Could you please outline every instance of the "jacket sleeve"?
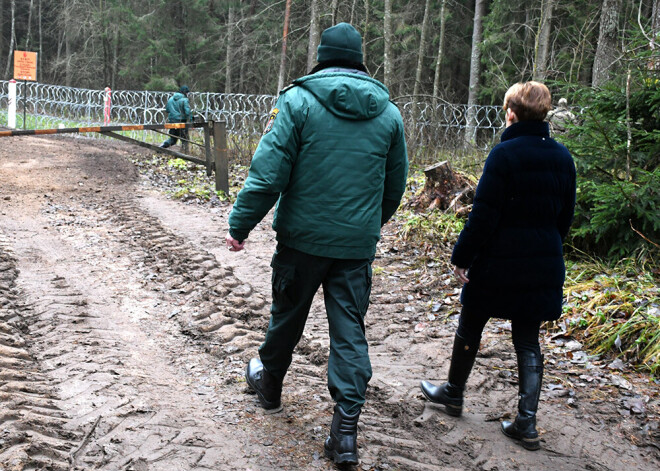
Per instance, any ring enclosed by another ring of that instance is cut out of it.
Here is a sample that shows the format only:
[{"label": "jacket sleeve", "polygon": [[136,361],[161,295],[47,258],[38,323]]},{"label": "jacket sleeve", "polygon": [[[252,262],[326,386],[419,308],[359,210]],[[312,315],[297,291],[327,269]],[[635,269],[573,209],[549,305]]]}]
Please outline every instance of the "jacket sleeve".
[{"label": "jacket sleeve", "polygon": [[473,206],[464,229],[462,230],[454,247],[451,259],[451,263],[461,268],[469,268],[476,258],[480,250],[487,242],[498,226],[506,198],[506,159],[501,150],[494,148],[485,162],[484,170],[476,189]]},{"label": "jacket sleeve", "polygon": [[244,187],[239,194],[229,217],[230,234],[237,240],[242,241],[246,239],[251,231],[265,216],[277,201],[280,195],[287,187],[293,165],[297,156],[300,138],[300,125],[302,113],[298,110],[298,116],[291,105],[290,93],[281,95],[271,113],[271,118],[255,152]]},{"label": "jacket sleeve", "polygon": [[400,203],[406,187],[408,168],[407,148],[405,138],[403,123],[401,118],[397,110],[397,116],[395,133],[387,156],[383,198],[382,205],[381,226],[383,226],[394,214]]},{"label": "jacket sleeve", "polygon": [[575,166],[571,158],[568,167],[568,183],[562,203],[562,208],[558,216],[557,224],[557,228],[561,237],[562,242],[565,240],[568,234],[570,226],[573,220],[576,200],[576,175]]},{"label": "jacket sleeve", "polygon": [[182,117],[184,121],[192,121],[192,115],[190,106],[188,98],[186,98],[182,100]]}]

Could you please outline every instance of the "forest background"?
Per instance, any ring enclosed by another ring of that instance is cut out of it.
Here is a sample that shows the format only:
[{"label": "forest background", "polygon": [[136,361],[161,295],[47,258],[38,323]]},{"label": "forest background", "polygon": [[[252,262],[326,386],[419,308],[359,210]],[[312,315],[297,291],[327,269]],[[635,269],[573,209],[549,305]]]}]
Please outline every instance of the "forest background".
[{"label": "forest background", "polygon": [[[92,89],[173,91],[185,83],[195,92],[210,92],[273,95],[292,79],[306,74],[315,65],[316,51],[322,30],[343,20],[352,24],[363,34],[365,64],[372,76],[388,85],[393,101],[468,104],[464,138],[459,145],[482,156],[470,136],[470,105],[501,105],[505,89],[515,82],[536,79],[548,84],[555,98],[566,97],[575,117],[556,138],[567,145],[575,158],[578,171],[578,201],[575,220],[567,249],[573,260],[583,257],[579,264],[569,268],[568,290],[589,295],[573,296],[571,329],[592,329],[589,341],[596,348],[618,352],[655,373],[660,364],[660,320],[658,296],[660,229],[660,0],[244,0],[0,0],[0,78],[11,79],[13,50],[37,51],[39,82]],[[400,211],[404,237],[418,237],[420,244],[448,242],[462,226],[454,215],[428,210],[422,215]],[[414,106],[405,126],[414,125],[417,118]],[[447,149],[436,149],[438,161],[446,157]],[[594,263],[587,270],[585,260]]]},{"label": "forest background", "polygon": [[[365,63],[371,74],[389,87],[393,96],[432,96],[454,103],[501,104],[503,92],[515,81],[534,79],[601,86],[615,75],[626,76],[624,60],[635,54],[636,43],[645,33],[650,48],[656,47],[658,27],[658,0],[317,0],[36,0],[0,0],[0,73],[4,79],[10,79],[13,49],[38,52],[40,82],[92,89],[172,90],[184,83],[197,91],[256,94],[276,94],[281,68],[285,84],[313,68],[321,30],[341,21],[351,22],[361,33],[364,40]],[[290,6],[287,28],[286,61],[282,61],[282,46],[287,2]]]}]

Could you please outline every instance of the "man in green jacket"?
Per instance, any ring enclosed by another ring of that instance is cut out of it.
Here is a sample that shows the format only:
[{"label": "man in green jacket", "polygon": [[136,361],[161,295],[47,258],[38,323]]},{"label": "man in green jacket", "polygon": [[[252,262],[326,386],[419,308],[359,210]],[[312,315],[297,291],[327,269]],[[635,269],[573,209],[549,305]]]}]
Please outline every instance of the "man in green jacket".
[{"label": "man in green jacket", "polygon": [[259,356],[249,362],[246,372],[247,383],[257,394],[262,407],[270,411],[280,411],[282,383],[292,359],[292,353],[302,334],[314,295],[322,285],[329,326],[330,348],[328,367],[328,386],[332,399],[336,402],[330,433],[325,443],[325,455],[338,464],[357,464],[357,422],[372,372],[365,335],[364,317],[368,308],[372,274],[371,266],[382,227],[396,211],[405,189],[408,166],[402,118],[396,106],[389,101],[389,92],[383,84],[369,77],[362,63],[362,40],[358,31],[346,22],[324,30],[318,50],[318,64],[310,74],[296,80],[280,94],[252,160],[249,174],[230,215],[226,243],[231,251],[241,250],[251,230],[277,202],[273,225],[278,243],[271,265],[273,269],[271,319]]},{"label": "man in green jacket", "polygon": [[[166,110],[168,114],[168,123],[183,123],[192,121],[192,113],[190,107],[189,101],[187,96],[189,92],[188,86],[183,85],[178,92],[168,99],[166,106]],[[170,137],[158,147],[167,148],[176,144],[177,140],[178,139],[187,137],[186,129],[170,129],[169,131]]]}]

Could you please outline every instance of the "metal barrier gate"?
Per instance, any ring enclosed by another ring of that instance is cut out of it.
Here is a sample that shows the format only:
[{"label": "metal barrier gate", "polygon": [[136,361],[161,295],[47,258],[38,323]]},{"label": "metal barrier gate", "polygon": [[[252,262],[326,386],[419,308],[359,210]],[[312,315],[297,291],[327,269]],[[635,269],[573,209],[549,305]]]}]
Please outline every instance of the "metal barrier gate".
[{"label": "metal barrier gate", "polygon": [[[215,187],[217,191],[229,192],[228,165],[226,130],[226,123],[222,122],[208,121],[210,122],[191,123],[146,124],[134,125],[100,126],[87,127],[0,131],[0,137],[84,133],[98,133],[152,150],[174,156],[206,167],[208,177],[215,171]],[[188,143],[202,147],[204,151],[205,159],[200,159],[188,154],[172,150],[168,148],[163,148],[117,133],[129,131],[157,131],[163,129],[188,129],[191,128],[202,128],[204,135],[204,143],[200,144],[180,137],[176,138]]]}]

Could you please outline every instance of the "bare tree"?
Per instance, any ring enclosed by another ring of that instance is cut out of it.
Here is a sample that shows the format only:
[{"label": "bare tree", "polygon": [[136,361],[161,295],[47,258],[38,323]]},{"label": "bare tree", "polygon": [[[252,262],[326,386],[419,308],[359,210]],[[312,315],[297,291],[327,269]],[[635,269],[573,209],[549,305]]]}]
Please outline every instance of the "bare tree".
[{"label": "bare tree", "polygon": [[226,50],[225,93],[232,93],[232,60],[234,53],[233,49],[235,24],[234,11],[233,6],[230,6],[228,11],[227,28],[227,45]]},{"label": "bare tree", "polygon": [[487,0],[475,0],[475,8],[473,24],[472,47],[470,66],[470,73],[468,99],[468,107],[466,120],[465,139],[465,145],[475,143],[476,137],[476,115],[477,95],[480,84],[480,77],[481,69],[480,65],[481,59],[481,52],[480,47],[483,37],[483,18]]},{"label": "bare tree", "polygon": [[542,0],[541,9],[541,17],[539,21],[539,29],[536,36],[535,47],[535,58],[533,66],[533,73],[532,75],[535,80],[544,80],[547,76],[547,70],[549,58],[551,25],[554,10],[555,0]]},{"label": "bare tree", "polygon": [[3,56],[4,46],[4,21],[5,3],[4,5],[5,0],[0,0],[0,63]]},{"label": "bare tree", "polygon": [[428,47],[427,45],[428,27],[430,12],[430,0],[426,0],[422,25],[418,55],[417,66],[415,76],[415,81],[413,89],[413,95],[416,102],[420,90],[422,73],[423,69],[425,53]]},{"label": "bare tree", "polygon": [[385,0],[384,7],[384,83],[389,89],[392,85],[392,76],[393,68],[392,59],[393,61],[392,52],[392,43],[393,39],[392,24],[392,0]]},{"label": "bare tree", "polygon": [[366,66],[367,62],[367,55],[368,33],[369,23],[370,19],[370,15],[369,0],[364,0],[365,16],[364,24],[363,41],[363,62]]},{"label": "bare tree", "polygon": [[319,25],[318,4],[318,0],[311,0],[310,27],[307,60],[307,71],[311,71],[316,62],[317,54],[317,49],[319,42]]},{"label": "bare tree", "polygon": [[446,0],[442,0],[441,4],[440,17],[441,25],[440,23],[439,41],[437,58],[435,68],[433,87],[433,91],[434,105],[436,100],[439,96],[439,92],[441,68],[441,64],[443,59],[444,53],[444,46],[445,34],[446,20],[445,16]]},{"label": "bare tree", "polygon": [[10,33],[10,41],[7,60],[7,63],[4,76],[7,78],[9,77],[10,66],[12,61],[13,52],[16,39],[15,34],[15,18],[16,2],[15,0],[11,0],[10,3],[11,20]]},{"label": "bare tree", "polygon": [[619,20],[621,5],[621,0],[603,0],[600,17],[600,26],[598,42],[592,70],[592,86],[595,88],[601,86],[609,80],[612,67],[618,59],[619,52],[617,43],[619,31]]},{"label": "bare tree", "polygon": [[338,8],[338,0],[332,0],[331,7],[331,17],[332,25],[336,24],[338,20],[337,18]]},{"label": "bare tree", "polygon": [[31,32],[32,16],[33,12],[34,0],[30,0],[30,2],[28,12],[27,33],[26,35],[25,50],[29,50],[29,45],[31,37]]},{"label": "bare tree", "polygon": [[[38,49],[38,75],[39,73],[43,74],[42,70],[43,62],[43,46],[42,15],[42,0],[39,0],[38,5],[38,40],[39,44]],[[0,2],[0,10],[2,6]]]},{"label": "bare tree", "polygon": [[286,66],[287,42],[288,38],[290,17],[291,5],[291,0],[286,0],[285,15],[283,34],[282,49],[280,61],[280,66],[278,78],[278,84],[277,91],[282,90],[284,85]]},{"label": "bare tree", "polygon": [[652,14],[651,37],[650,46],[652,50],[655,50],[657,43],[660,42],[660,0],[655,0],[653,4]]},{"label": "bare tree", "polygon": [[63,35],[65,52],[65,86],[72,86],[72,62],[71,39],[71,35],[69,34],[72,30],[71,9],[69,4],[68,6],[66,1],[64,7],[64,31]]}]

